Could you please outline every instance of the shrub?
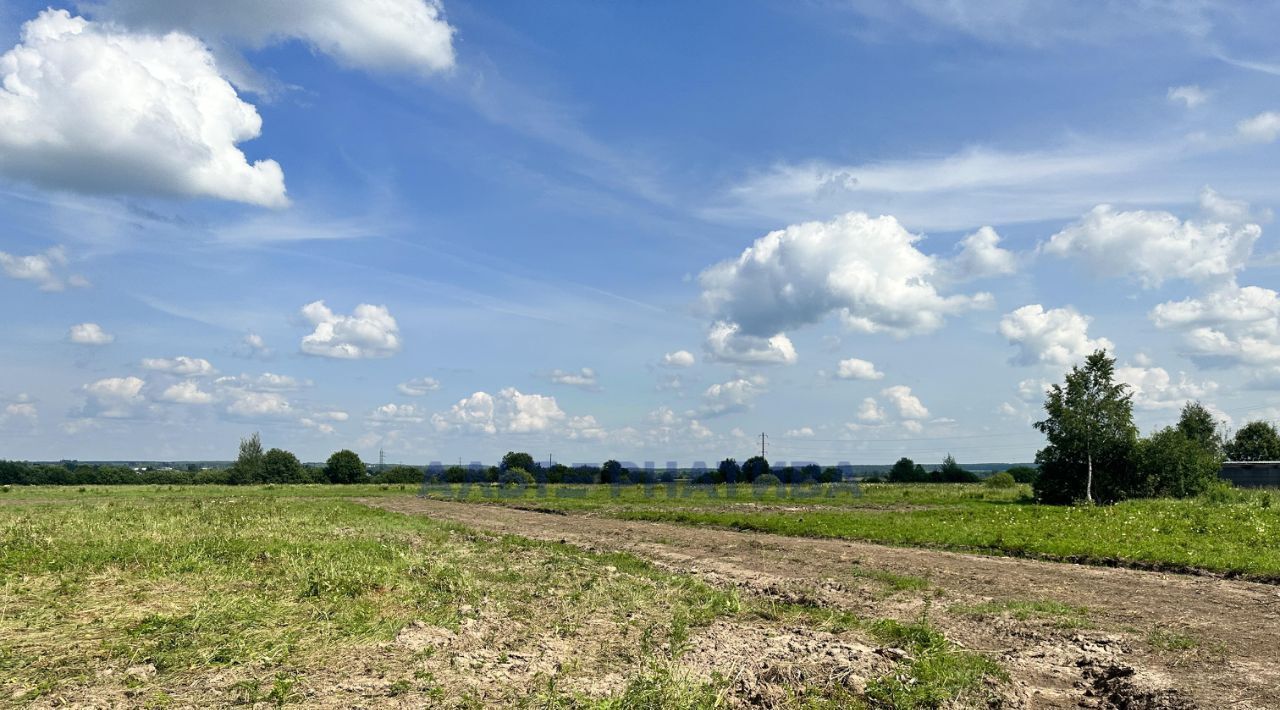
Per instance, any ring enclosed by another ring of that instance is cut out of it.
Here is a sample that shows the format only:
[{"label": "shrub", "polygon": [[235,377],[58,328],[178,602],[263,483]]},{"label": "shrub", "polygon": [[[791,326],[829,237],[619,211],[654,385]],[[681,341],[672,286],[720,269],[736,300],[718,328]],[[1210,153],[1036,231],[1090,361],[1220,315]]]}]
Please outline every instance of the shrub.
[{"label": "shrub", "polygon": [[1216,451],[1189,437],[1177,428],[1169,427],[1157,432],[1140,442],[1136,453],[1138,480],[1132,495],[1151,497],[1188,497],[1198,495],[1205,491],[1217,480],[1221,465],[1221,457]]},{"label": "shrub", "polygon": [[985,481],[985,485],[990,488],[1001,489],[1007,489],[1016,486],[1017,482],[1012,474],[1006,471],[997,473],[991,476]]},{"label": "shrub", "polygon": [[1028,466],[1015,466],[1006,471],[1014,478],[1015,482],[1020,483],[1034,484],[1039,475],[1038,469]]},{"label": "shrub", "polygon": [[535,484],[535,479],[530,473],[521,468],[510,468],[500,474],[498,482],[504,487],[527,487]]}]

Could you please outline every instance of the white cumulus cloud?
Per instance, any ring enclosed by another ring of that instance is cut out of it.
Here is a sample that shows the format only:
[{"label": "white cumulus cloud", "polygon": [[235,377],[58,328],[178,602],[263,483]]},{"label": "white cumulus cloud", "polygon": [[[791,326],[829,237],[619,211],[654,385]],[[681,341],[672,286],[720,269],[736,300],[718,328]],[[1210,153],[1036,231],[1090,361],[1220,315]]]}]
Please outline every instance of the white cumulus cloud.
[{"label": "white cumulus cloud", "polygon": [[309,381],[303,381],[291,376],[267,372],[256,375],[242,374],[238,376],[226,376],[217,378],[213,383],[219,387],[265,392],[283,392],[297,390],[313,384]]},{"label": "white cumulus cloud", "polygon": [[[1132,211],[1117,211],[1108,205],[1100,205],[1076,222],[1051,237],[1043,251],[1054,256],[1080,258],[1098,273],[1106,275],[1133,275],[1146,288],[1158,287],[1167,279],[1186,279],[1200,281],[1228,279],[1244,267],[1261,232],[1257,224],[1234,224],[1229,222],[1182,220],[1167,212],[1138,210]],[[1230,203],[1211,191],[1201,197],[1206,206],[1217,206],[1220,212]]]},{"label": "white cumulus cloud", "polygon": [[397,385],[397,390],[403,394],[410,396],[423,396],[440,388],[440,384],[436,379],[429,377],[422,377],[420,378],[414,378]]},{"label": "white cumulus cloud", "polygon": [[1031,304],[1020,308],[1004,316],[999,325],[999,332],[1020,350],[1013,362],[1023,365],[1042,364],[1056,366],[1072,365],[1098,349],[1112,350],[1115,346],[1105,338],[1090,339],[1087,330],[1091,319],[1069,307],[1045,310],[1040,304]]},{"label": "white cumulus cloud", "polygon": [[575,387],[590,391],[598,390],[598,380],[597,373],[591,368],[584,367],[576,372],[556,369],[550,373],[549,378],[553,383]]},{"label": "white cumulus cloud", "polygon": [[1280,293],[1264,287],[1229,285],[1196,298],[1167,302],[1156,306],[1149,316],[1158,328],[1181,330],[1193,356],[1213,361],[1247,365],[1280,365]]},{"label": "white cumulus cloud", "polygon": [[178,30],[210,39],[258,48],[297,39],[347,65],[368,70],[407,70],[423,73],[443,71],[455,66],[454,29],[444,20],[442,4],[434,0],[226,0],[214,3],[162,0],[106,0],[93,7],[97,13],[132,26],[164,31]]},{"label": "white cumulus cloud", "polygon": [[767,380],[760,376],[738,377],[727,382],[711,384],[703,393],[703,406],[701,411],[704,416],[713,416],[732,412],[743,411],[749,408],[754,399],[766,391]]},{"label": "white cumulus cloud", "polygon": [[1218,387],[1217,383],[1210,381],[1197,382],[1189,379],[1185,372],[1180,372],[1175,380],[1164,368],[1127,365],[1116,369],[1115,375],[1116,381],[1128,384],[1133,394],[1134,405],[1139,408],[1156,410],[1181,408],[1188,400],[1198,400],[1215,392]]},{"label": "white cumulus cloud", "polygon": [[82,276],[77,275],[63,276],[58,272],[68,264],[65,248],[57,246],[38,254],[19,256],[0,251],[0,267],[7,276],[15,279],[35,282],[40,290],[51,292],[62,291],[69,285],[73,287],[87,287],[90,283]]},{"label": "white cumulus cloud", "polygon": [[566,426],[568,438],[572,440],[581,440],[598,441],[607,438],[608,433],[592,415],[579,416],[571,417]]},{"label": "white cumulus cloud", "polygon": [[163,401],[184,404],[207,404],[213,402],[215,396],[200,389],[196,382],[188,380],[173,385],[165,389],[158,398]]},{"label": "white cumulus cloud", "polygon": [[82,388],[89,400],[83,413],[88,417],[121,418],[131,417],[144,402],[141,392],[146,382],[139,378],[131,376],[105,378],[86,385]]},{"label": "white cumulus cloud", "polygon": [[230,393],[230,400],[226,407],[226,412],[236,417],[247,419],[276,419],[292,417],[295,413],[293,406],[283,395],[275,392],[261,392],[246,390],[235,390]]},{"label": "white cumulus cloud", "polygon": [[73,325],[68,332],[68,339],[74,343],[88,345],[104,345],[112,343],[115,339],[114,335],[105,332],[98,324],[89,322]]},{"label": "white cumulus cloud", "polygon": [[968,235],[957,244],[958,253],[945,264],[945,271],[952,278],[959,281],[984,278],[1015,273],[1017,269],[1017,255],[999,246],[1002,237],[990,226],[985,226]]},{"label": "white cumulus cloud", "polygon": [[207,376],[216,374],[216,370],[208,360],[201,358],[196,358],[185,356],[178,356],[174,358],[146,358],[142,360],[142,365],[145,369],[173,374],[181,376]]},{"label": "white cumulus cloud", "polygon": [[835,376],[841,379],[868,380],[878,380],[884,378],[884,373],[876,369],[875,365],[868,361],[856,358],[850,358],[839,361]]},{"label": "white cumulus cloud", "polygon": [[411,404],[402,405],[391,403],[377,407],[369,416],[369,420],[377,422],[420,423],[426,421],[427,414]]},{"label": "white cumulus cloud", "polygon": [[21,43],[0,57],[0,170],[12,177],[50,187],[96,193],[142,193],[210,197],[275,207],[287,205],[282,168],[273,160],[248,161],[236,144],[259,136],[262,121],[253,106],[240,100],[231,84],[221,77],[210,52],[200,41],[183,33],[142,34],[72,16],[67,11],[49,9],[23,26]]},{"label": "white cumulus cloud", "polygon": [[321,301],[316,301],[301,308],[301,316],[315,328],[314,332],[304,337],[301,342],[301,350],[305,353],[318,356],[342,359],[383,358],[396,354],[401,348],[398,325],[385,305],[359,304],[350,316],[336,314]]},{"label": "white cumulus cloud", "polygon": [[559,407],[554,397],[536,394],[524,394],[514,388],[504,388],[496,396],[481,391],[464,398],[451,407],[449,411],[432,415],[431,420],[436,430],[491,434],[502,433],[536,433],[552,431],[566,419],[566,415]]},{"label": "white cumulus cloud", "polygon": [[785,334],[780,333],[767,337],[741,334],[741,327],[737,324],[720,321],[713,324],[709,330],[706,342],[706,349],[712,360],[720,362],[743,364],[793,364],[798,360],[798,356],[793,344]]},{"label": "white cumulus cloud", "polygon": [[926,419],[929,415],[929,411],[917,397],[913,395],[910,387],[902,385],[897,385],[882,390],[881,394],[901,419],[912,420]]},{"label": "white cumulus cloud", "polygon": [[886,420],[886,413],[874,397],[865,397],[858,410],[856,417],[859,421],[868,424],[879,424]]},{"label": "white cumulus cloud", "polygon": [[[914,247],[920,236],[909,232],[892,216],[874,217],[853,211],[828,222],[806,222],[775,231],[758,239],[737,258],[716,264],[700,273],[701,304],[716,322],[708,345],[711,352],[759,353],[783,350],[773,341],[787,331],[836,315],[852,330],[869,333],[886,332],[901,336],[931,331],[941,326],[946,316],[990,303],[989,294],[943,296],[932,283],[940,268],[936,260]],[[754,339],[732,348],[733,339]],[[785,349],[794,354],[789,340]]]},{"label": "white cumulus cloud", "polygon": [[693,354],[685,350],[679,350],[664,354],[661,360],[661,364],[665,367],[678,368],[686,368],[695,365],[695,358]]},{"label": "white cumulus cloud", "polygon": [[1280,134],[1280,112],[1268,111],[1241,121],[1237,124],[1237,133],[1246,140],[1265,143],[1273,142]]}]

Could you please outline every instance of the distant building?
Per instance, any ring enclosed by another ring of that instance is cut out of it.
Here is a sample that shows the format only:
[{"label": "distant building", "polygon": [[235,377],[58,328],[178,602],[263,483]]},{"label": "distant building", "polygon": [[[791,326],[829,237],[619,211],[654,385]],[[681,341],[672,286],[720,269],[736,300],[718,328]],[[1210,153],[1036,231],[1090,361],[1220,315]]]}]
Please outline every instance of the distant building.
[{"label": "distant building", "polygon": [[1222,465],[1221,478],[1230,482],[1239,487],[1249,487],[1253,488],[1270,487],[1280,488],[1280,461],[1227,461]]}]

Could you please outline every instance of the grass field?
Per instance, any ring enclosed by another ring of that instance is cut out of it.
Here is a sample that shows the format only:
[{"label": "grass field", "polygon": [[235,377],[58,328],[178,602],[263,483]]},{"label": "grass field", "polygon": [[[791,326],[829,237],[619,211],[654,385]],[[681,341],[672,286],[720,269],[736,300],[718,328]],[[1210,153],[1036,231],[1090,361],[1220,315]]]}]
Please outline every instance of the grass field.
[{"label": "grass field", "polygon": [[959,650],[921,620],[861,619],[813,607],[785,604],[663,572],[628,554],[593,554],[563,545],[476,533],[460,526],[373,509],[341,498],[352,495],[409,495],[396,487],[302,486],[240,488],[166,487],[12,490],[0,502],[0,704],[53,706],[63,703],[142,706],[259,704],[574,707],[715,707],[738,691],[731,680],[700,666],[690,649],[714,632],[733,637],[743,628],[772,628],[828,634],[861,644],[903,646],[902,660],[866,666],[872,680],[864,687],[848,687],[840,675],[808,676],[789,685],[787,705],[931,707],[956,698],[978,698],[1002,673],[983,656]]},{"label": "grass field", "polygon": [[761,506],[902,509],[923,506],[947,506],[979,503],[1010,504],[1030,499],[1031,491],[1027,485],[1006,489],[989,489],[979,485],[937,484],[799,484],[792,486],[757,487],[748,484],[693,485],[683,482],[646,485],[549,485],[524,489],[502,488],[485,485],[435,484],[420,489],[430,498],[487,502],[564,511],[615,512],[633,510],[705,508],[748,508]]},{"label": "grass field", "polygon": [[1045,506],[1029,503],[1029,488],[989,489],[980,484],[868,484],[860,486],[812,486],[789,495],[781,489],[754,490],[749,486],[675,486],[642,486],[548,487],[544,493],[530,489],[519,495],[488,489],[435,488],[429,495],[535,508],[593,512],[628,519],[715,526],[796,536],[844,538],[898,545],[932,547],[1103,564],[1123,564],[1189,571],[1200,570],[1280,581],[1280,491],[1236,492],[1185,500],[1134,500],[1111,506]]}]

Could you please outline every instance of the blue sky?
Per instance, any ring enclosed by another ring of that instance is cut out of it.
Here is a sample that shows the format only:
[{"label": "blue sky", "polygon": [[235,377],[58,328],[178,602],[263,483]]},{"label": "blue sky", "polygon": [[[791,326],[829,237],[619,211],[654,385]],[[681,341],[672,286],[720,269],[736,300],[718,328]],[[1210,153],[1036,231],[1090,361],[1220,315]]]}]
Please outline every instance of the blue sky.
[{"label": "blue sky", "polygon": [[1044,386],[1097,346],[1116,354],[1145,431],[1171,422],[1186,399],[1201,399],[1230,424],[1280,416],[1280,296],[1274,291],[1280,252],[1274,233],[1280,130],[1280,12],[1217,2],[1051,4],[1024,2],[497,3],[411,0],[204,3],[108,0],[83,4],[0,3],[0,304],[0,458],[160,459],[229,458],[247,432],[315,461],[342,447],[400,462],[492,460],[511,448],[568,462],[744,459],[766,430],[773,459],[884,463],[895,459],[1030,460],[1041,440],[1032,429]]}]

